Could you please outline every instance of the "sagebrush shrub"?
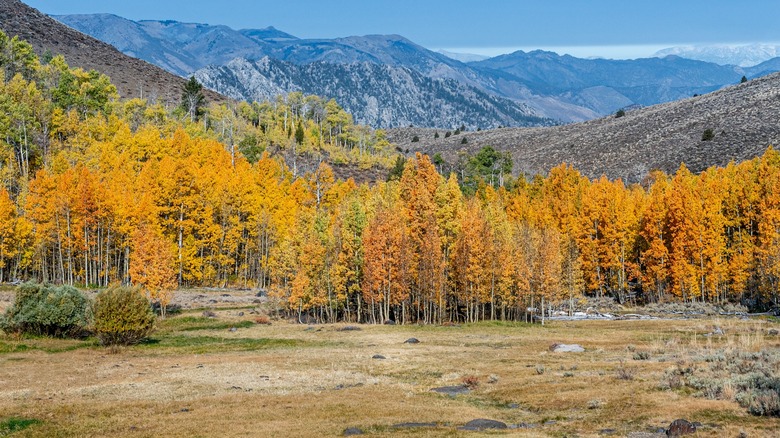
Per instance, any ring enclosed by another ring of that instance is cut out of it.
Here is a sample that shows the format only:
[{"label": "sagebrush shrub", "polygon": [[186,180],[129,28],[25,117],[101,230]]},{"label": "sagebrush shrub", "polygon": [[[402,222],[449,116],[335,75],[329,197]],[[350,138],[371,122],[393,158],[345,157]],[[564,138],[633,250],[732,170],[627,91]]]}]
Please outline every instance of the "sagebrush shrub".
[{"label": "sagebrush shrub", "polygon": [[71,285],[55,286],[48,284],[25,283],[17,288],[14,304],[7,311],[3,318],[0,318],[0,328],[6,332],[10,332],[59,337],[76,337],[84,335],[91,317],[91,308],[89,299]]},{"label": "sagebrush shrub", "polygon": [[129,345],[136,344],[146,338],[154,328],[155,317],[148,299],[138,290],[125,287],[113,287],[100,292],[95,299],[94,308],[94,324],[93,329],[95,334],[103,345],[109,346],[114,345]]}]

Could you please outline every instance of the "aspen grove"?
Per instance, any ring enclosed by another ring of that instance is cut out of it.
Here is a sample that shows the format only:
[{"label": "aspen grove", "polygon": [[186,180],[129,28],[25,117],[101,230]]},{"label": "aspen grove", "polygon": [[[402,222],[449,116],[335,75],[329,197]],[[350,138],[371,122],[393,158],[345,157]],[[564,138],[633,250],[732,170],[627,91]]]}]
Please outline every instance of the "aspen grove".
[{"label": "aspen grove", "polygon": [[[640,186],[602,178],[590,180],[563,163],[544,176],[500,178],[502,185],[479,180],[474,195],[465,195],[456,175],[440,175],[428,156],[418,154],[405,160],[399,178],[368,185],[335,178],[332,165],[388,169],[398,155],[381,131],[358,125],[333,101],[293,93],[271,102],[211,105],[199,116],[142,99],[122,101],[106,76],[68,67],[60,56],[41,62],[26,43],[0,35],[0,62],[4,75],[0,84],[0,282],[18,279],[93,287],[139,283],[145,275],[137,266],[152,263],[173,273],[172,287],[214,286],[255,288],[267,292],[281,310],[306,319],[381,323],[386,320],[432,323],[521,318],[538,303],[569,304],[585,295],[614,297],[619,302],[697,301],[750,303],[754,307],[777,305],[780,282],[780,154],[770,147],[761,157],[693,174],[682,164],[673,176],[654,170]],[[300,172],[295,159],[320,162],[315,171]]]}]

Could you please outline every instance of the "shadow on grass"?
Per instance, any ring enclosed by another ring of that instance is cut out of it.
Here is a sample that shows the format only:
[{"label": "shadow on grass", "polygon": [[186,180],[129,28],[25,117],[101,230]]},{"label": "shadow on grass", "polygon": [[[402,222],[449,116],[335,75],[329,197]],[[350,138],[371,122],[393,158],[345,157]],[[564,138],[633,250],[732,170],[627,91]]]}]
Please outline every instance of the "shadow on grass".
[{"label": "shadow on grass", "polygon": [[65,340],[53,338],[27,336],[29,337],[23,337],[24,341],[9,340],[0,340],[0,354],[22,353],[34,350],[42,351],[48,353],[56,353],[67,352],[85,348],[89,348],[99,346],[98,340],[92,338],[88,338],[84,340]]}]

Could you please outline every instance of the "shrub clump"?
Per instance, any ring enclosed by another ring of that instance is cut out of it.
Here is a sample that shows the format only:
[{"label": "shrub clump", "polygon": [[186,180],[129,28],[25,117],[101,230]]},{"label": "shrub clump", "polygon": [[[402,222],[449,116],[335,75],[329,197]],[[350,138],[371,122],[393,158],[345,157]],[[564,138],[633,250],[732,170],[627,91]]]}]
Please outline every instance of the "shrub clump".
[{"label": "shrub clump", "polygon": [[99,293],[95,299],[94,308],[94,333],[103,345],[109,346],[116,345],[130,345],[137,344],[148,336],[154,328],[155,317],[148,299],[138,290],[125,287],[111,287]]},{"label": "shrub clump", "polygon": [[765,350],[758,352],[724,351],[705,358],[709,369],[698,369],[686,368],[678,364],[677,370],[667,370],[662,387],[673,389],[688,387],[697,391],[693,395],[710,399],[720,399],[736,401],[752,415],[780,417],[780,378],[777,374],[780,356],[776,351]]},{"label": "shrub clump", "polygon": [[79,337],[85,335],[91,318],[91,307],[89,299],[74,287],[66,285],[58,286],[47,284],[26,283],[18,287],[14,303],[0,320],[0,327],[4,332],[60,337]]}]

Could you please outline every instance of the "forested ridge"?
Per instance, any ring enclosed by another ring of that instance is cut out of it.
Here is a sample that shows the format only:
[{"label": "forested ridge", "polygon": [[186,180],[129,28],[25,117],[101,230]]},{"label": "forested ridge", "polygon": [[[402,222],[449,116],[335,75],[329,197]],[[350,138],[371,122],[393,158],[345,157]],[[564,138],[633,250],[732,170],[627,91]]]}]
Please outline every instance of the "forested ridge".
[{"label": "forested ridge", "polygon": [[[509,176],[499,154],[470,160],[459,175],[442,176],[425,154],[398,163],[390,181],[369,185],[336,179],[328,162],[388,167],[397,156],[381,132],[359,126],[335,103],[294,93],[266,103],[170,108],[140,99],[121,101],[106,76],[69,67],[61,57],[37,58],[26,43],[0,35],[0,62],[4,75],[0,90],[0,282],[16,278],[99,288],[114,283],[144,283],[139,265],[156,265],[172,287],[208,286],[251,287],[265,290],[285,310],[321,320],[431,322],[518,318],[542,299],[557,306],[587,295],[614,296],[618,301],[653,302],[666,300],[750,303],[755,306],[776,304],[780,277],[780,154],[771,148],[761,157],[692,175],[683,165],[673,176],[653,171],[641,185],[626,186],[619,180],[589,180],[565,163],[529,180]],[[310,171],[299,170],[294,159],[303,155],[323,163]],[[278,152],[292,152],[287,164]]]}]

